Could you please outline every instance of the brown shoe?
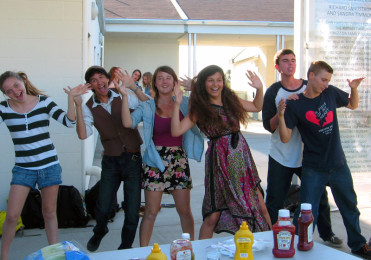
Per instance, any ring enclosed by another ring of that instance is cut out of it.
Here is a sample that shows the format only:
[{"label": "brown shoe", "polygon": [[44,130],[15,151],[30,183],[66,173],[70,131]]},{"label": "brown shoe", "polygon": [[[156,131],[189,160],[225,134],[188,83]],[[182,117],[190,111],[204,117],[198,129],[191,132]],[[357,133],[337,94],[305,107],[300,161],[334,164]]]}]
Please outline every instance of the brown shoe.
[{"label": "brown shoe", "polygon": [[371,249],[367,243],[365,243],[360,249],[353,251],[354,250],[350,251],[353,252],[351,253],[357,255],[365,259],[371,259]]}]

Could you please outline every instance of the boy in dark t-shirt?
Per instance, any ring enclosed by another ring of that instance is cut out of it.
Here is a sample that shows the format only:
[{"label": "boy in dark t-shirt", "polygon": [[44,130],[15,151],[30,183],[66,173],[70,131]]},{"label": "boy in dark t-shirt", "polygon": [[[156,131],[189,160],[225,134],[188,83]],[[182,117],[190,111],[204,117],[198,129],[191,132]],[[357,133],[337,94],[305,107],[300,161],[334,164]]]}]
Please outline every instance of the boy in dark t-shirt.
[{"label": "boy in dark t-shirt", "polygon": [[351,91],[349,99],[347,93],[329,84],[334,71],[325,61],[314,61],[307,72],[308,80],[307,88],[299,95],[297,100],[291,100],[286,102],[282,99],[278,104],[279,115],[279,127],[280,137],[283,143],[290,141],[292,130],[296,125],[300,133],[304,144],[300,198],[302,203],[306,202],[312,204],[314,223],[316,225],[320,198],[327,184],[329,185],[341,214],[348,234],[348,245],[353,253],[367,259],[371,259],[371,250],[361,234],[359,223],[359,211],[357,207],[357,197],[353,187],[353,181],[341,144],[336,109],[340,107],[346,107],[353,110],[357,108],[359,100],[357,88],[364,78],[360,78],[348,81]]},{"label": "boy in dark t-shirt", "polygon": [[[278,103],[282,98],[286,99],[294,94],[298,95],[306,89],[307,81],[302,79],[298,79],[294,77],[296,70],[296,57],[294,52],[290,49],[281,49],[275,54],[274,61],[276,70],[280,73],[280,81],[273,84],[268,88],[264,96],[264,101],[262,111],[263,125],[266,130],[272,133],[269,152],[266,197],[266,204],[272,223],[276,223],[279,209],[283,208],[285,200],[289,191],[294,173],[300,178],[302,166],[302,152],[303,148],[302,139],[297,128],[294,128],[289,142],[283,143],[280,139],[278,124]],[[319,213],[317,223],[317,227],[319,235],[327,245],[338,248],[342,247],[343,242],[340,238],[336,236],[332,230],[330,213],[330,209],[326,188],[319,203]]]}]

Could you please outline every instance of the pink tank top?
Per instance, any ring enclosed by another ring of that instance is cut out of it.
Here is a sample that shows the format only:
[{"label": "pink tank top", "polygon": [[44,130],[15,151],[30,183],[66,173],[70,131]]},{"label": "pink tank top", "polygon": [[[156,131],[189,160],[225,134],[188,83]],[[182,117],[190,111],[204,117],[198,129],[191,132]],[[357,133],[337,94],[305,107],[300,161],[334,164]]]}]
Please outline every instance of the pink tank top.
[{"label": "pink tank top", "polygon": [[[171,118],[164,118],[159,116],[155,113],[154,127],[153,132],[153,140],[155,145],[158,146],[169,146],[167,147],[176,146],[182,146],[182,135],[178,137],[172,137],[171,134]],[[184,117],[180,111],[179,116],[181,121]]]}]

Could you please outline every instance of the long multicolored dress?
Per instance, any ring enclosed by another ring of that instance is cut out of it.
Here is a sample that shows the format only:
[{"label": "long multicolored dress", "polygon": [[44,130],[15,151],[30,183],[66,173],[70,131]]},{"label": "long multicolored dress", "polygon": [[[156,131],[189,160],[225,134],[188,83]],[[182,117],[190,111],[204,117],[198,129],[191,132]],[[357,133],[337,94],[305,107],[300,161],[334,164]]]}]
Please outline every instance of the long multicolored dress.
[{"label": "long multicolored dress", "polygon": [[[219,129],[214,125],[207,126],[203,131],[205,135],[209,138],[208,147],[205,157],[205,167],[206,171],[205,180],[205,196],[203,202],[202,213],[204,218],[215,212],[221,212],[220,218],[214,230],[215,233],[226,232],[233,234],[239,229],[242,221],[246,221],[249,227],[252,232],[257,232],[269,230],[269,226],[265,219],[261,214],[259,208],[259,201],[257,192],[260,187],[260,179],[249,147],[245,139],[239,130],[239,123],[234,119],[235,131],[230,127]],[[228,125],[227,117],[222,106],[211,105],[226,123]]]}]

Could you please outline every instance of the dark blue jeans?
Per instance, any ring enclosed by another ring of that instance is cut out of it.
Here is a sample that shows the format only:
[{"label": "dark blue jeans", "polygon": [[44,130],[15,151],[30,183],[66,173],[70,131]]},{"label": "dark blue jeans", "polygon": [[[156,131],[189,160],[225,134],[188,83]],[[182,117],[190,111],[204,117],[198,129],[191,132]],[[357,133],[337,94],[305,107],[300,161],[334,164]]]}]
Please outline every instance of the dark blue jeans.
[{"label": "dark blue jeans", "polygon": [[122,228],[120,249],[130,248],[134,240],[139,220],[139,212],[141,200],[141,180],[142,158],[140,153],[130,153],[126,152],[119,156],[103,156],[102,163],[102,169],[99,195],[95,212],[96,218],[96,225],[93,230],[95,234],[103,237],[108,231],[107,223],[112,208],[112,204],[122,181],[124,182],[123,190],[124,192],[124,206],[125,218],[123,228]]},{"label": "dark blue jeans", "polygon": [[[272,224],[276,223],[278,216],[278,211],[283,208],[284,202],[287,196],[288,191],[290,187],[293,174],[296,174],[300,179],[301,175],[301,168],[292,168],[284,166],[279,163],[271,157],[269,155],[268,169],[266,206],[272,222]],[[320,214],[318,217],[318,231],[320,236],[323,240],[327,240],[335,234],[332,231],[330,213],[330,207],[328,201],[327,192],[325,188],[321,197],[319,209]],[[296,213],[299,214],[299,208]]]},{"label": "dark blue jeans", "polygon": [[[308,203],[312,204],[312,210],[314,218],[314,226],[317,221],[320,198],[327,184],[330,186],[333,196],[342,216],[347,233],[348,239],[348,246],[353,250],[358,250],[366,243],[366,239],[361,234],[359,223],[359,217],[360,213],[357,207],[357,197],[353,187],[353,182],[351,174],[347,164],[338,168],[326,171],[303,167],[301,181],[301,190],[300,194],[301,198],[301,203]],[[294,222],[297,223],[297,217]]]}]

